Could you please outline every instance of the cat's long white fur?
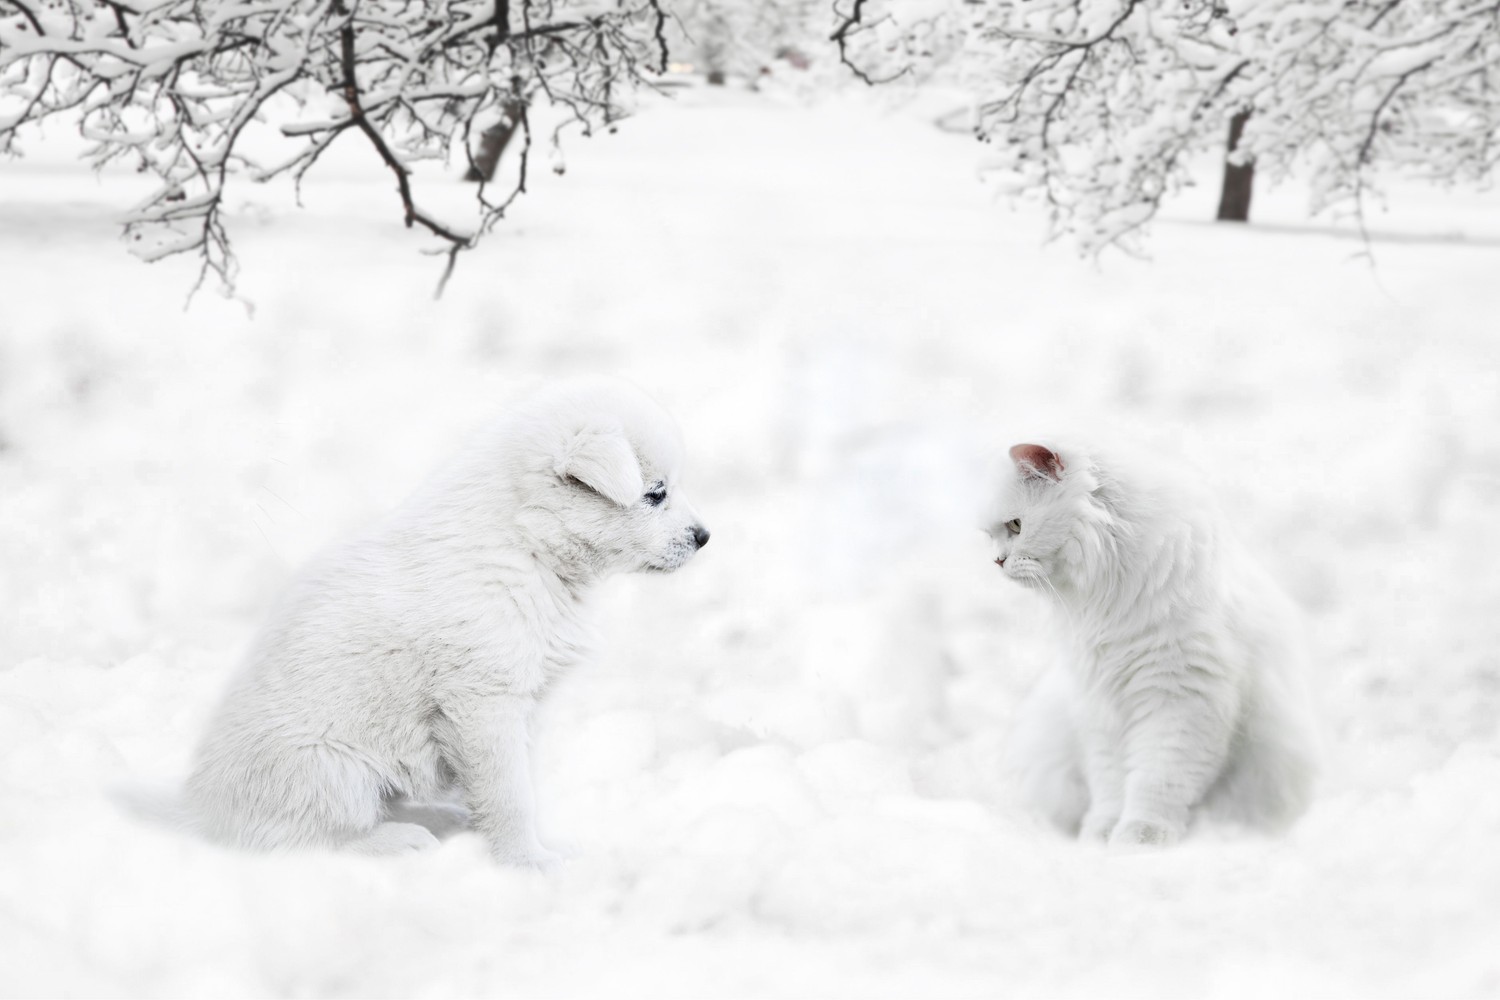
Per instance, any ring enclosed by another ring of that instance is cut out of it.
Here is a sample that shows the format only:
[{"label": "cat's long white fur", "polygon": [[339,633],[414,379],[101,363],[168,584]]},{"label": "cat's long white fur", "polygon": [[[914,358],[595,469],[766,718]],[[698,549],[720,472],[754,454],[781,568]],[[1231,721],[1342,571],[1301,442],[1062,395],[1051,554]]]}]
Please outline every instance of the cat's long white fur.
[{"label": "cat's long white fur", "polygon": [[1061,665],[1047,674],[1023,706],[1012,738],[1012,759],[1025,794],[1059,827],[1116,843],[1169,843],[1181,838],[1196,810],[1273,830],[1292,822],[1308,805],[1317,766],[1317,737],[1306,686],[1306,658],[1299,617],[1291,603],[1235,536],[1194,476],[1165,462],[1123,462],[1076,448],[1023,445],[1012,449],[1013,462],[991,514],[997,561],[1007,576],[1041,591],[1057,609],[1064,654]]}]

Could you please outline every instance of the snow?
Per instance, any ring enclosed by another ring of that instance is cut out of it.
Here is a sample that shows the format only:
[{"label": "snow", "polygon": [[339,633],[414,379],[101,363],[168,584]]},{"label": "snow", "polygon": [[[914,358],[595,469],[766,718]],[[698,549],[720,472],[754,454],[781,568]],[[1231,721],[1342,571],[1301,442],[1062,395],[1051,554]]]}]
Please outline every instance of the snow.
[{"label": "snow", "polygon": [[[1369,249],[1346,226],[1302,221],[1302,191],[1258,191],[1252,227],[1211,225],[1211,171],[1153,229],[1150,261],[1079,262],[1065,245],[1043,246],[1041,213],[995,201],[975,176],[978,146],[931,127],[920,105],[892,115],[850,98],[806,108],[751,94],[702,90],[650,107],[614,134],[572,141],[566,177],[542,172],[492,240],[462,260],[442,302],[430,301],[442,262],[417,254],[386,177],[353,145],[309,178],[299,210],[284,187],[243,187],[230,220],[254,312],[206,293],[184,311],[190,264],[143,265],[124,252],[111,219],[143,191],[139,177],[82,172],[60,134],[0,170],[0,702],[0,994],[433,996],[1500,995],[1500,614],[1500,354],[1491,289],[1500,251],[1497,196],[1399,187]],[[178,780],[207,715],[268,602],[313,550],[384,511],[510,393],[540,376],[610,370],[650,388],[682,421],[690,448],[689,486],[714,541],[678,575],[613,581],[601,596],[607,651],[556,692],[538,743],[544,836],[575,856],[554,876],[494,868],[472,834],[407,859],[236,855],[127,818],[109,791]],[[1331,764],[1318,802],[1285,838],[1203,829],[1171,853],[1126,856],[1061,840],[1019,808],[999,761],[1014,706],[1050,656],[1048,626],[1032,596],[997,578],[975,524],[989,465],[1012,442],[1059,428],[1140,436],[1184,453],[1219,487],[1225,508],[1308,612]],[[460,222],[466,190],[424,167],[418,197]]]}]

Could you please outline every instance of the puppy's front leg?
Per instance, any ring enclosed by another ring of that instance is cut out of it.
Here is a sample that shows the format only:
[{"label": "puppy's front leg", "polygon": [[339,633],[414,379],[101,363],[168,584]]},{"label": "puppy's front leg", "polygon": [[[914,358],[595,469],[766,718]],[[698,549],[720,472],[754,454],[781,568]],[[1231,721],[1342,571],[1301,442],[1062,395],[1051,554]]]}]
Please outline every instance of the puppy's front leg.
[{"label": "puppy's front leg", "polygon": [[473,817],[471,825],[488,840],[493,857],[500,863],[549,869],[560,862],[560,857],[540,844],[535,830],[535,806],[529,755],[530,724],[534,706],[533,699],[498,694],[467,705],[462,717],[453,720],[458,731],[453,763]]}]

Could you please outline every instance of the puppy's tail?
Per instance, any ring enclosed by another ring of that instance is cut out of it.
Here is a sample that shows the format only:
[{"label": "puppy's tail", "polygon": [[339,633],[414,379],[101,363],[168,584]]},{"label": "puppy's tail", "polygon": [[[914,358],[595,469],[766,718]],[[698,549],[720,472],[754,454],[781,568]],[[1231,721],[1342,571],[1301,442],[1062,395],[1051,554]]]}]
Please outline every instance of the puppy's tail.
[{"label": "puppy's tail", "polygon": [[131,785],[115,787],[111,792],[111,797],[126,813],[139,821],[176,830],[187,831],[194,827],[194,818],[181,789],[176,787]]}]

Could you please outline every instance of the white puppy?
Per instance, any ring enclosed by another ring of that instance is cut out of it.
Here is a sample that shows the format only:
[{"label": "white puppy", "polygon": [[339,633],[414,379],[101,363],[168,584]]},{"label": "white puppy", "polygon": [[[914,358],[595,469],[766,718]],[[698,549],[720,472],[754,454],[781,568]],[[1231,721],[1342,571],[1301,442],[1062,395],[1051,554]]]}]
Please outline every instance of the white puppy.
[{"label": "white puppy", "polygon": [[216,840],[256,849],[326,844],[381,854],[421,848],[437,842],[428,825],[397,821],[459,790],[496,860],[544,867],[557,858],[537,841],[528,753],[533,710],[556,677],[585,654],[590,642],[586,598],[594,582],[617,571],[675,570],[710,537],[678,486],[681,434],[667,413],[635,388],[616,381],[587,380],[556,385],[526,399],[486,429],[462,454],[371,533],[325,553],[305,571],[271,617],[208,733],[186,788],[189,824]]}]

